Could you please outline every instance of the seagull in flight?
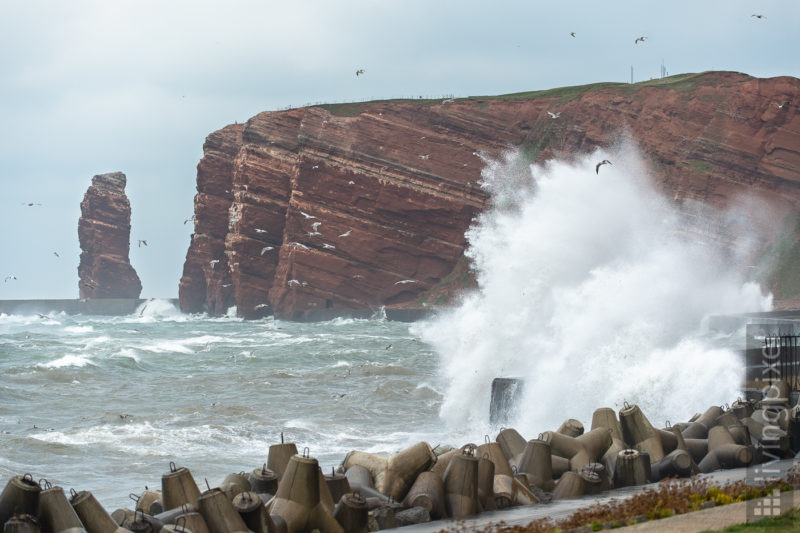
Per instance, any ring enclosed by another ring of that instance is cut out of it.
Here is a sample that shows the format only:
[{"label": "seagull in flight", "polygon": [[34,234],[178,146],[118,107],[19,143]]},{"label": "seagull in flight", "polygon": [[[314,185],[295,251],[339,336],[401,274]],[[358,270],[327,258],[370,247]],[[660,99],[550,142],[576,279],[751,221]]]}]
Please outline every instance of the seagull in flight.
[{"label": "seagull in flight", "polygon": [[328,249],[335,249],[335,246],[327,243],[323,243],[323,248]]},{"label": "seagull in flight", "polygon": [[306,213],[302,211],[299,213],[307,219],[315,219],[316,217],[312,215]]},{"label": "seagull in flight", "polygon": [[773,103],[778,109],[782,109],[782,108],[790,103],[789,101],[785,101],[782,103],[773,102]]},{"label": "seagull in flight", "polygon": [[268,231],[263,229],[257,228],[255,228],[255,232],[258,233],[267,233]]},{"label": "seagull in flight", "polygon": [[570,32],[570,34],[573,38],[574,37],[576,36],[575,32]]},{"label": "seagull in flight", "polygon": [[43,205],[41,203],[33,202],[23,202],[22,205],[29,206],[39,206]]},{"label": "seagull in flight", "polygon": [[596,166],[596,174],[599,174],[599,167],[605,164],[612,164],[609,160],[605,159],[603,161],[599,162]]},{"label": "seagull in flight", "polygon": [[362,69],[358,69],[356,72],[356,76],[359,76],[365,73],[365,71],[362,67]]},{"label": "seagull in flight", "polygon": [[346,237],[350,235],[352,231],[352,229],[351,229],[346,232],[342,234],[339,235],[339,237]]},{"label": "seagull in flight", "polygon": [[142,245],[147,246],[148,244],[146,240],[140,239],[138,241],[138,247],[141,247]]},{"label": "seagull in flight", "polygon": [[191,217],[185,220],[184,221],[183,223],[184,225],[191,221],[194,221],[196,219],[196,215],[192,215]]},{"label": "seagull in flight", "polygon": [[406,280],[401,280],[397,282],[394,283],[394,285],[398,285],[402,284],[413,283],[417,282],[417,280],[408,279]]},{"label": "seagull in flight", "polygon": [[270,246],[264,246],[259,254],[263,256],[265,252],[270,251],[274,249],[274,247]]},{"label": "seagull in flight", "polygon": [[60,256],[57,251],[54,251],[53,253],[56,257],[60,257]]},{"label": "seagull in flight", "polygon": [[642,36],[637,38],[636,38],[634,42],[636,44],[641,41],[642,42],[644,42],[646,38],[647,37]]},{"label": "seagull in flight", "polygon": [[312,229],[315,233],[316,232],[318,231],[318,227],[323,223],[318,221],[319,222],[316,222],[312,223]]},{"label": "seagull in flight", "polygon": [[17,280],[17,277],[14,275],[8,275],[7,277],[6,275],[4,282],[6,282],[10,280]]},{"label": "seagull in flight", "polygon": [[764,15],[758,14],[752,14],[751,17],[754,17],[759,19],[766,18]]},{"label": "seagull in flight", "polygon": [[217,266],[216,265],[221,261],[216,259],[215,260],[211,260],[209,263],[212,269],[213,269]]},{"label": "seagull in flight", "polygon": [[555,119],[559,117],[561,113],[562,112],[554,113],[550,111],[547,111],[551,118]]},{"label": "seagull in flight", "polygon": [[294,279],[292,279],[288,281],[288,285],[290,288],[293,284],[297,285],[301,285],[301,284],[298,280]]}]

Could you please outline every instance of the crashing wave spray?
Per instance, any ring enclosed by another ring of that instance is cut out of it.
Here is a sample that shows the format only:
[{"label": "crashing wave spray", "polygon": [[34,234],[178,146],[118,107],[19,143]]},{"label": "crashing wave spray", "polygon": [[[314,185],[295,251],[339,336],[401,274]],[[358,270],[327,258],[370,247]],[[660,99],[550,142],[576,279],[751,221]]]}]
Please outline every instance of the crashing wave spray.
[{"label": "crashing wave spray", "polygon": [[[490,386],[494,377],[519,377],[525,380],[525,395],[515,427],[528,436],[556,427],[567,418],[577,418],[587,424],[595,407],[621,408],[623,402],[638,403],[655,424],[686,418],[712,404],[729,402],[737,398],[743,373],[742,364],[732,351],[711,345],[700,325],[709,314],[769,310],[773,297],[763,294],[757,284],[746,282],[733,265],[742,260],[746,250],[724,250],[711,243],[686,238],[687,217],[654,191],[648,182],[644,166],[632,148],[612,154],[598,152],[573,163],[552,162],[544,166],[527,166],[514,153],[486,164],[481,183],[492,195],[493,205],[468,232],[468,255],[476,272],[479,289],[464,297],[459,307],[417,327],[417,332],[437,350],[446,391],[440,414],[456,433],[461,428],[488,429]],[[614,162],[595,171],[596,162],[607,158]]]}]

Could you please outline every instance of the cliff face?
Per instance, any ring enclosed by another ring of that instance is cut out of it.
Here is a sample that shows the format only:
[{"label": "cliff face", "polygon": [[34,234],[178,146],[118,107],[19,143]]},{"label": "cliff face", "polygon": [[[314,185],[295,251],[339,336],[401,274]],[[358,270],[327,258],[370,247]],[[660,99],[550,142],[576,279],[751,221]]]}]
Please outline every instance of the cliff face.
[{"label": "cliff face", "polygon": [[[772,211],[747,222],[760,231],[762,249],[776,239],[772,223],[796,211],[800,196],[800,80],[790,77],[758,79],[735,73],[710,72],[636,84],[601,84],[503,96],[435,101],[389,101],[314,107],[258,114],[243,125],[229,126],[208,136],[198,171],[195,227],[178,293],[183,311],[221,313],[234,304],[241,316],[256,317],[272,312],[280,318],[295,318],[307,310],[412,305],[425,295],[446,293],[454,271],[463,272],[464,233],[475,215],[486,207],[488,199],[478,183],[483,162],[478,153],[497,159],[508,148],[519,147],[531,161],[566,158],[616,144],[624,135],[638,145],[663,190],[679,204],[695,199],[718,207],[741,201],[742,193],[768,198]],[[736,239],[735,228],[710,228],[700,219],[695,229],[723,241]],[[555,120],[547,112],[561,113]]]},{"label": "cliff face", "polygon": [[80,298],[138,298],[142,288],[140,280],[129,260],[130,218],[131,212],[130,203],[125,193],[126,177],[121,171],[94,176],[81,204],[81,215],[78,226],[79,241],[82,252],[78,269]]}]

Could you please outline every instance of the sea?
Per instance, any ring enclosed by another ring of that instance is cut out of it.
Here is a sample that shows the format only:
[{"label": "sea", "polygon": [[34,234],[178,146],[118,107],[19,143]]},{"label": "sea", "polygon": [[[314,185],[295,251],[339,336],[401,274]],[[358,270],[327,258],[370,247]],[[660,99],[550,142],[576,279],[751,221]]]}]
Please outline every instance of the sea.
[{"label": "sea", "polygon": [[[481,184],[491,194],[492,204],[467,231],[467,253],[478,287],[459,295],[449,308],[415,323],[390,321],[381,311],[366,319],[341,318],[305,324],[267,318],[249,321],[237,318],[234,308],[224,317],[182,314],[169,300],[152,300],[128,316],[69,315],[44,309],[32,314],[0,314],[0,480],[23,474],[69,489],[91,491],[108,510],[134,506],[129,496],[161,485],[161,477],[173,467],[188,467],[202,489],[216,486],[231,472],[248,472],[267,463],[269,445],[293,441],[300,452],[316,458],[325,473],[338,466],[351,449],[389,455],[424,440],[436,450],[494,439],[499,429],[488,421],[492,379],[513,376],[524,381],[524,392],[507,424],[529,440],[573,417],[589,429],[594,409],[638,404],[654,426],[684,420],[712,405],[734,402],[741,393],[743,332],[712,332],[707,326],[710,315],[771,310],[773,297],[736,265],[748,264],[752,238],[743,232],[733,248],[706,237],[716,228],[747,217],[747,213],[697,213],[658,192],[637,149],[626,147],[542,166],[523,164],[514,150],[495,161],[486,160]],[[707,224],[704,232],[690,231],[700,219]],[[596,171],[597,160],[613,161]]]}]

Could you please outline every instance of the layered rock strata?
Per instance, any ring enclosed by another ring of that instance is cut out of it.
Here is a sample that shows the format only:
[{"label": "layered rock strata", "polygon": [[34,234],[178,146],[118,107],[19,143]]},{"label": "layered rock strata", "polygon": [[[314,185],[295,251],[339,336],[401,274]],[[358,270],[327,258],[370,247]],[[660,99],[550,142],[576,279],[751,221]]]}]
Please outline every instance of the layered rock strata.
[{"label": "layered rock strata", "polygon": [[130,263],[129,257],[131,225],[130,221],[131,211],[130,203],[125,193],[126,177],[121,171],[94,176],[81,204],[81,215],[78,226],[79,241],[81,249],[80,261],[78,269],[80,298],[138,298],[142,288],[140,280]]},{"label": "layered rock strata", "polygon": [[[678,205],[691,206],[698,222],[686,232],[734,246],[741,230],[754,231],[762,253],[776,242],[777,220],[794,221],[800,194],[800,80],[789,77],[759,79],[732,72],[710,72],[678,76],[631,85],[607,83],[493,97],[475,97],[430,101],[387,101],[311,107],[258,114],[243,125],[231,125],[208,136],[198,168],[195,227],[178,292],[183,311],[222,314],[235,304],[241,316],[252,318],[273,312],[280,318],[297,318],[309,310],[418,305],[433,294],[446,296],[470,277],[464,265],[465,231],[490,200],[479,184],[485,159],[498,159],[508,149],[519,149],[529,163],[573,157],[629,139],[638,147],[662,191]],[[770,207],[738,225],[709,221],[695,206],[731,207],[757,196]],[[792,233],[789,248],[796,249],[796,236]]]}]

